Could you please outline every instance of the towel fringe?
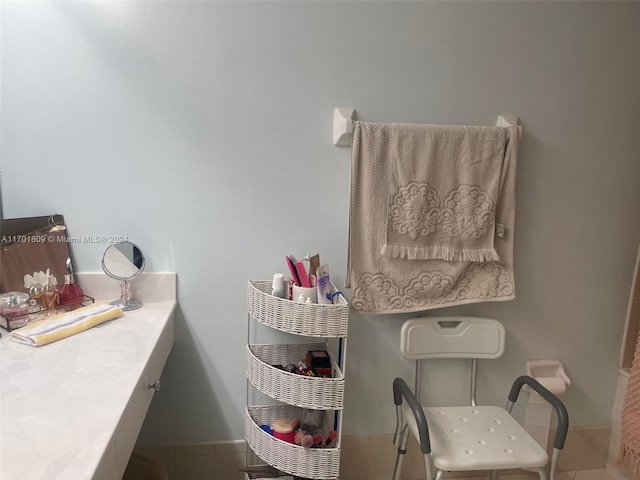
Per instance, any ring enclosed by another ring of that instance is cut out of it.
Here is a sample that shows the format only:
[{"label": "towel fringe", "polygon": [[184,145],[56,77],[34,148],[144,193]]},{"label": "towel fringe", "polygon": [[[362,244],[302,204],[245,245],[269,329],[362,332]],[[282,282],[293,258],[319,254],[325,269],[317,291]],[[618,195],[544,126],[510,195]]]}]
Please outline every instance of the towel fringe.
[{"label": "towel fringe", "polygon": [[629,446],[623,443],[620,448],[619,454],[617,460],[617,464],[620,466],[626,471],[632,475],[635,480],[640,480],[640,452],[636,451]]},{"label": "towel fringe", "polygon": [[437,245],[414,247],[403,245],[385,243],[381,250],[381,255],[393,258],[398,258],[412,260],[433,260],[431,259],[450,261],[464,261],[477,262],[500,261],[499,257],[495,249],[479,249],[475,250],[467,249],[456,249],[441,245]]}]

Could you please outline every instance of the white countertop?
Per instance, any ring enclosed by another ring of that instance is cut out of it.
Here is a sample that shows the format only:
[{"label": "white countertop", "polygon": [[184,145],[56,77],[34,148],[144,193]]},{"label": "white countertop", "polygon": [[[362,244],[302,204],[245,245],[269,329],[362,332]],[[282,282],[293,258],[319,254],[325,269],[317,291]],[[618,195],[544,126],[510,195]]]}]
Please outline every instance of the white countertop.
[{"label": "white countertop", "polygon": [[1,328],[0,351],[0,479],[5,480],[76,480],[91,479],[114,442],[112,438],[117,430],[131,396],[135,392],[148,361],[163,331],[173,327],[173,313],[176,306],[176,300],[144,301],[144,306],[137,310],[125,312],[124,316],[107,324],[41,347],[23,345],[9,340],[9,333]]}]

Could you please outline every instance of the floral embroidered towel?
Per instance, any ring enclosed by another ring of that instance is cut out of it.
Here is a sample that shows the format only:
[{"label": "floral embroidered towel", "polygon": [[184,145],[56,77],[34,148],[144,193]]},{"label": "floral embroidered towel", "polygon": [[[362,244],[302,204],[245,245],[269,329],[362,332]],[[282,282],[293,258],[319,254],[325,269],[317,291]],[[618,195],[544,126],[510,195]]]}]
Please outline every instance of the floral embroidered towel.
[{"label": "floral embroidered towel", "polygon": [[493,238],[493,245],[498,259],[479,262],[467,260],[454,261],[437,259],[410,260],[382,255],[381,251],[387,240],[388,205],[390,181],[391,136],[392,124],[355,122],[352,140],[349,227],[348,268],[346,286],[351,288],[351,304],[354,309],[363,313],[379,314],[412,312],[457,305],[489,301],[503,301],[515,298],[515,287],[513,271],[513,231],[515,216],[515,180],[518,139],[517,126],[505,129],[506,147],[500,177],[499,194],[495,201],[494,221],[503,226],[503,235]]},{"label": "floral embroidered towel", "polygon": [[499,260],[494,247],[495,211],[502,184],[503,167],[508,139],[508,132],[505,128],[404,124],[395,123],[390,125],[388,210],[386,240],[381,253],[392,258],[405,258],[411,260],[436,259],[454,261],[468,260],[478,262]]}]

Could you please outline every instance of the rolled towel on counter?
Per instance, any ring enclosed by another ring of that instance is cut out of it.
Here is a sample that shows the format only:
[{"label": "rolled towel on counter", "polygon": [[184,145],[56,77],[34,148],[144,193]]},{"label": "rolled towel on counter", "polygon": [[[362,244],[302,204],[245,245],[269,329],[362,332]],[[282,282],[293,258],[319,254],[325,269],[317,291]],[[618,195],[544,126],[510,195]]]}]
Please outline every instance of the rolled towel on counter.
[{"label": "rolled towel on counter", "polygon": [[54,342],[85,331],[98,325],[122,316],[123,312],[120,308],[107,304],[98,303],[76,309],[72,311],[59,314],[39,320],[26,326],[11,332],[11,340],[31,346],[39,346]]}]

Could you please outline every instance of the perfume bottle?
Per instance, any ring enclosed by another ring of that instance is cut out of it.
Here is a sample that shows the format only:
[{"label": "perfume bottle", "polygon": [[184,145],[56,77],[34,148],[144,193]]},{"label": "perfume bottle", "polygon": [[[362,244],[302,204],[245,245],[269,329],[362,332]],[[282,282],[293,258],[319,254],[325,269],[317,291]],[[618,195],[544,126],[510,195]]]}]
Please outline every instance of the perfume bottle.
[{"label": "perfume bottle", "polygon": [[42,286],[41,302],[41,306],[44,311],[43,314],[46,316],[55,315],[56,313],[55,307],[59,304],[58,290],[55,284],[49,280]]},{"label": "perfume bottle", "polygon": [[61,305],[71,304],[78,303],[82,302],[83,298],[83,292],[77,284],[75,283],[73,274],[65,274],[65,282],[61,289],[59,293],[59,301]]},{"label": "perfume bottle", "polygon": [[42,284],[36,283],[30,287],[28,305],[29,303],[29,313],[35,313],[40,311],[41,307],[40,308],[42,293]]}]

